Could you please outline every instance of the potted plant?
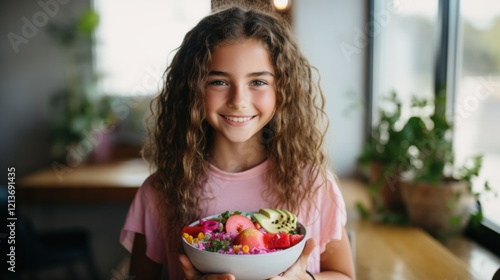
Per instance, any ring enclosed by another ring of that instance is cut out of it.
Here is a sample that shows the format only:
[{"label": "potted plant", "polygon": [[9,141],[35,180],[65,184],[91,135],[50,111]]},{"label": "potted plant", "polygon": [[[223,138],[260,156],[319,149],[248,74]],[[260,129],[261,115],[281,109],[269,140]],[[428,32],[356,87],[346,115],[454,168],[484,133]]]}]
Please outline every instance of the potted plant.
[{"label": "potted plant", "polygon": [[460,165],[456,165],[452,142],[452,124],[446,119],[445,108],[446,104],[443,95],[438,95],[433,103],[423,99],[413,99],[412,106],[414,115],[410,117],[401,131],[410,139],[407,154],[407,166],[403,166],[405,177],[401,183],[403,197],[411,223],[421,227],[433,235],[439,237],[444,237],[461,232],[470,221],[477,222],[482,219],[482,213],[480,207],[475,210],[479,196],[485,191],[491,190],[487,182],[481,189],[477,190],[473,188],[472,184],[479,174],[481,168],[482,156],[471,157]]},{"label": "potted plant", "polygon": [[89,154],[97,149],[104,150],[102,145],[109,144],[109,128],[116,120],[111,108],[112,99],[108,96],[104,96],[97,92],[97,75],[92,74],[92,33],[98,25],[99,17],[93,10],[87,10],[79,18],[64,22],[52,22],[47,25],[47,33],[61,49],[65,63],[66,85],[54,93],[51,99],[51,107],[53,116],[52,123],[52,132],[53,140],[52,153],[56,158],[64,155],[73,146],[81,146],[72,149],[77,149],[79,153],[78,161],[84,160]]},{"label": "potted plant", "polygon": [[[401,110],[402,104],[395,92],[391,92],[388,96],[384,97],[380,105],[379,114],[379,120],[376,126],[373,127],[372,132],[357,162],[366,169],[368,174],[369,192],[372,201],[375,219],[387,222],[401,222],[402,215],[404,211],[404,204],[402,199],[399,185],[400,173],[399,167],[405,164],[406,145],[407,141],[399,126],[401,122]],[[358,205],[359,209],[366,214],[369,214],[363,205]]]}]

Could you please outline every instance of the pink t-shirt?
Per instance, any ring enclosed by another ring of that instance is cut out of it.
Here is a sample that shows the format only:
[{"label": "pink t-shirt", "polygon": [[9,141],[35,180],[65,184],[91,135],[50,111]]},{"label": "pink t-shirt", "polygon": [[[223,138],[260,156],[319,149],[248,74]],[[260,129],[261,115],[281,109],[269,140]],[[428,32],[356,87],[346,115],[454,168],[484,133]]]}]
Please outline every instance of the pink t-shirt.
[{"label": "pink t-shirt", "polygon": [[[146,256],[158,263],[167,265],[169,279],[183,279],[184,277],[177,253],[169,250],[166,236],[162,236],[159,225],[162,221],[158,209],[158,191],[152,187],[149,179],[144,182],[132,203],[120,236],[120,243],[131,253],[135,233],[140,233],[146,236]],[[257,211],[261,208],[271,208],[269,202],[262,198],[262,193],[267,188],[266,173],[269,163],[266,161],[251,169],[237,173],[229,173],[212,166],[208,179],[206,188],[213,196],[205,208],[205,212],[201,213],[202,217],[221,213],[227,211]],[[327,187],[319,190],[315,198],[316,207],[312,207],[313,213],[307,217],[302,210],[298,218],[307,228],[310,237],[314,238],[317,244],[308,261],[308,270],[314,273],[320,273],[320,255],[325,249],[327,242],[333,239],[340,240],[342,233],[342,229],[346,222],[346,212],[343,198],[332,174],[328,173],[327,178],[328,182]],[[320,183],[321,179],[317,179],[316,183]]]}]

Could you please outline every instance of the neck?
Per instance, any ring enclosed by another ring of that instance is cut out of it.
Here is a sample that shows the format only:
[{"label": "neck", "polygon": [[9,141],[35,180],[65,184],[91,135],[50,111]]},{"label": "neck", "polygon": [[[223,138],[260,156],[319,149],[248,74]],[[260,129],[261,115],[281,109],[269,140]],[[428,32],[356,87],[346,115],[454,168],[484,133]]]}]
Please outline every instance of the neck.
[{"label": "neck", "polygon": [[264,145],[263,144],[259,137],[252,137],[249,141],[242,143],[230,143],[221,139],[215,139],[212,151],[213,152],[212,163],[214,165],[221,170],[234,173],[244,171],[256,166],[266,160],[267,156]]}]

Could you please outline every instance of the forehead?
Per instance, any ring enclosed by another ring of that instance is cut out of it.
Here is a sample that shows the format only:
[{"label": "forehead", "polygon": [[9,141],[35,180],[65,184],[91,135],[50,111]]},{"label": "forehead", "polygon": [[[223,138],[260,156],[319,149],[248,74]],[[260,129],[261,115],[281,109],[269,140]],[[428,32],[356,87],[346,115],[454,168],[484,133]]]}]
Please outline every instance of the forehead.
[{"label": "forehead", "polygon": [[243,40],[239,40],[221,43],[216,47],[212,53],[212,57],[211,66],[212,70],[225,70],[215,68],[241,68],[245,67],[256,68],[262,68],[259,70],[265,70],[270,71],[274,70],[270,57],[270,53],[265,44],[259,40],[251,39],[247,39]]}]

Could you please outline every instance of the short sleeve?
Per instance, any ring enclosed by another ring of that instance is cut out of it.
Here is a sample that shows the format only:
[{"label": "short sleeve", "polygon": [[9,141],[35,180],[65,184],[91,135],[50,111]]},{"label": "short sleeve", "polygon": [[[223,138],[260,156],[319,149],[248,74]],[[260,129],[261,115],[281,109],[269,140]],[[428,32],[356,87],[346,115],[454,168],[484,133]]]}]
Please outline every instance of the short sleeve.
[{"label": "short sleeve", "polygon": [[326,178],[318,176],[315,181],[315,185],[320,187],[315,195],[314,204],[310,212],[304,215],[304,210],[299,215],[299,220],[303,221],[308,231],[309,237],[314,239],[318,245],[312,252],[308,260],[307,269],[313,273],[320,273],[321,254],[326,250],[326,245],[333,240],[341,240],[343,229],[346,223],[347,218],[344,200],[333,174],[327,171]]},{"label": "short sleeve", "polygon": [[332,240],[340,240],[342,237],[342,230],[346,224],[347,218],[345,203],[342,195],[334,177],[329,171],[327,174],[327,186],[325,195],[320,196],[321,200],[320,205],[322,205],[320,214],[321,218],[320,247],[321,252],[324,252],[327,243]]},{"label": "short sleeve", "polygon": [[135,234],[139,233],[144,235],[146,240],[146,256],[155,262],[161,264],[167,263],[165,247],[167,243],[164,239],[159,226],[160,216],[158,212],[158,191],[151,186],[151,178],[148,178],[139,189],[131,205],[126,218],[125,223],[121,231],[120,238],[120,242],[130,253],[132,250]]}]

